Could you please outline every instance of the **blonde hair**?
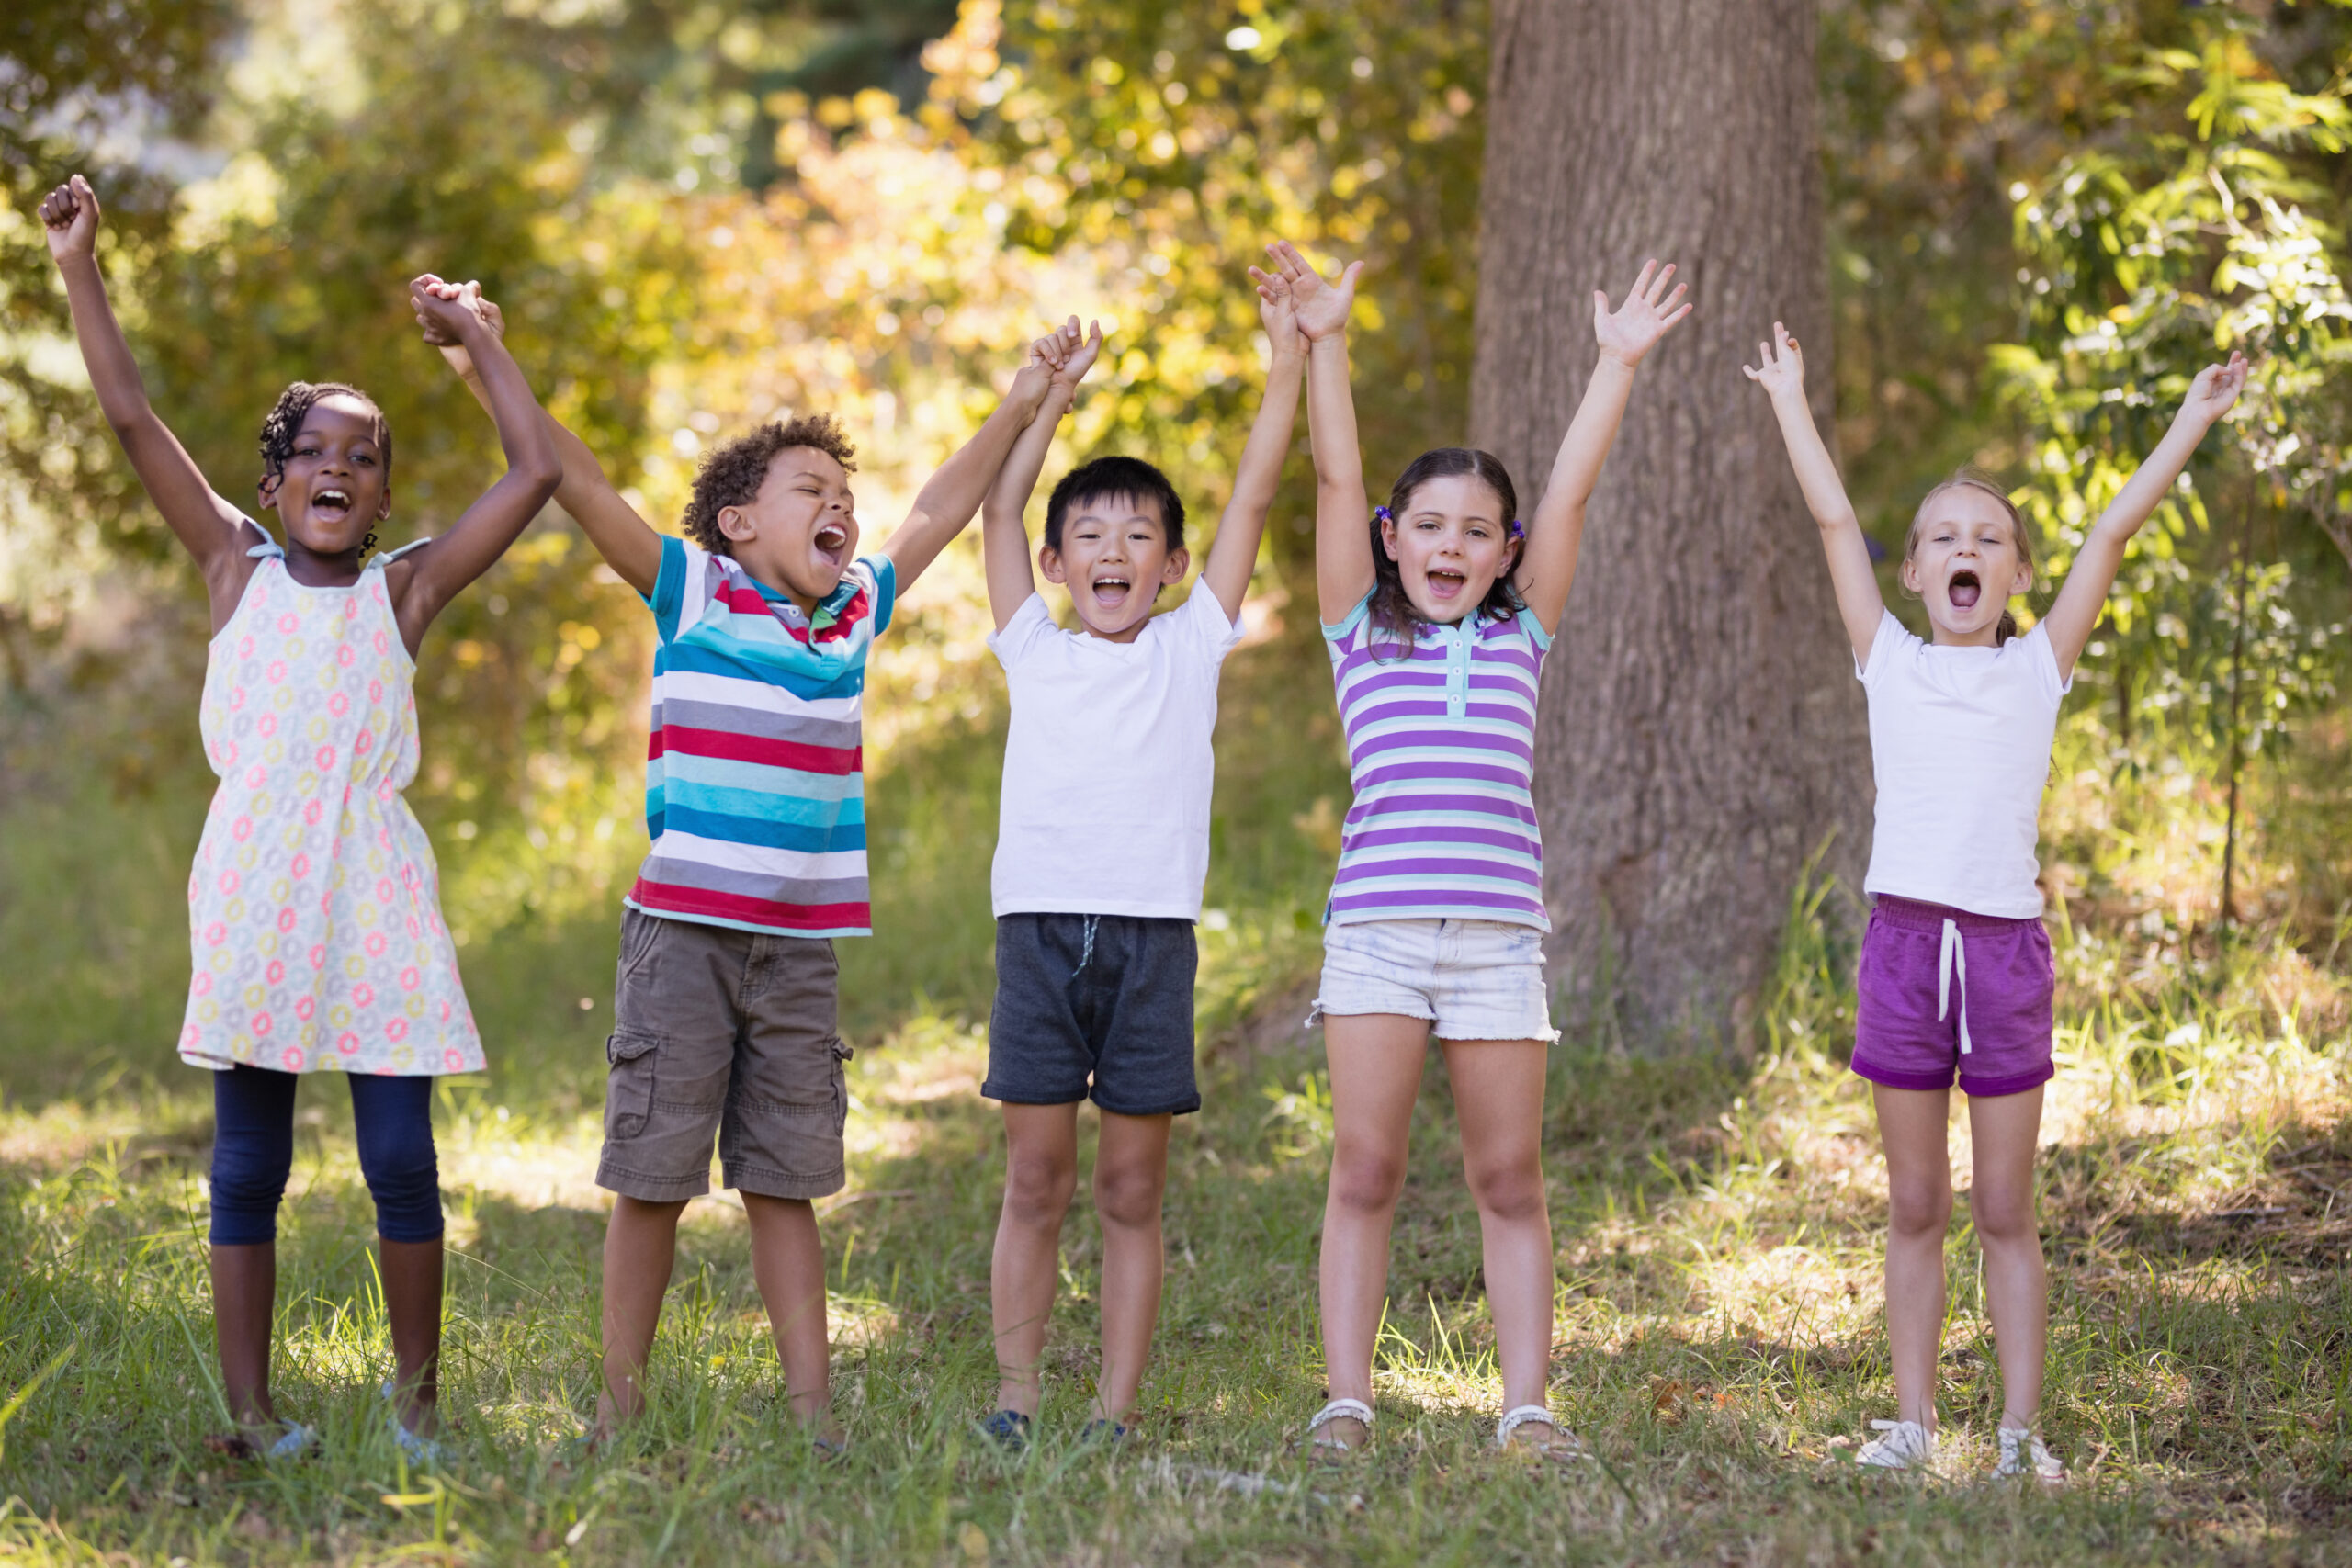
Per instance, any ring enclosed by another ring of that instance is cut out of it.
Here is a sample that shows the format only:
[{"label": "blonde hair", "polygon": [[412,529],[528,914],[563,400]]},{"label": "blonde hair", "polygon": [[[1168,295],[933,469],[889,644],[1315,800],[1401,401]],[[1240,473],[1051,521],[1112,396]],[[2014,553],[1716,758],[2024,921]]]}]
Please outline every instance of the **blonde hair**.
[{"label": "blonde hair", "polygon": [[[1962,488],[1979,491],[1996,499],[2009,519],[2013,542],[2020,561],[2030,575],[2036,570],[2030,536],[2022,514],[2007,491],[1992,475],[1973,468],[1964,468],[1934,487],[1922,499],[1906,534],[1903,559],[1906,565],[1913,559],[1924,531],[1928,506],[1940,495]],[[2003,643],[2019,634],[2015,615],[2005,607],[1996,626],[1996,644]]]}]

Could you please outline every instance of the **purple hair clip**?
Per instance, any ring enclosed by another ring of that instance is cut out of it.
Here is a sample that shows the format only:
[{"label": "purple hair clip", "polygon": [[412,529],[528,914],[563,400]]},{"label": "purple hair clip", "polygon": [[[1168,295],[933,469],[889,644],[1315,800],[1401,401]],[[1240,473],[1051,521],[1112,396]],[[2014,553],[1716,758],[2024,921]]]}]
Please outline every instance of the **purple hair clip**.
[{"label": "purple hair clip", "polygon": [[1384,525],[1392,524],[1394,520],[1393,514],[1388,507],[1385,505],[1379,505],[1374,507],[1374,520]]},{"label": "purple hair clip", "polygon": [[1524,527],[1521,520],[1513,518],[1509,525],[1509,536],[1511,539],[1523,541],[1526,536]]}]

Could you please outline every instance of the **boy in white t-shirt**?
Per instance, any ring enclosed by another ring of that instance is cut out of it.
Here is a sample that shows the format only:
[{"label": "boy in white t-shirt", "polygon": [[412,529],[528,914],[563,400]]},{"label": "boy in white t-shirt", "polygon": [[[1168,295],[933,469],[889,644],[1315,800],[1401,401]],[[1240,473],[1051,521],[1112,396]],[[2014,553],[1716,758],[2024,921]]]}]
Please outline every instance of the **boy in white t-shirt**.
[{"label": "boy in white t-shirt", "polygon": [[1057,427],[1102,345],[1099,327],[1081,340],[1075,317],[1036,351],[1055,370],[1046,400],[1014,447],[983,509],[984,548],[997,653],[1006,671],[1012,707],[992,887],[999,971],[984,1095],[1001,1102],[1009,1145],[1007,1186],[992,1258],[991,1293],[1001,1390],[982,1430],[1010,1449],[1024,1446],[1041,1398],[1040,1360],[1059,1274],[1059,1232],[1076,1184],[1078,1104],[1091,1097],[1102,1113],[1093,1190],[1103,1234],[1102,1361],[1088,1437],[1124,1438],[1156,1325],[1163,1271],[1160,1213],[1172,1116],[1199,1109],[1193,1058],[1194,936],[1208,856],[1217,682],[1222,661],[1239,638],[1238,616],[1291,434],[1306,357],[1283,280],[1251,269],[1272,355],[1264,395],[1204,570],[1181,606],[1155,617],[1155,599],[1186,575],[1182,504],[1163,473],[1140,459],[1102,457],[1070,472],[1052,491],[1037,566],[1073,598],[1078,628],[1059,627],[1035,589],[1022,516]]}]

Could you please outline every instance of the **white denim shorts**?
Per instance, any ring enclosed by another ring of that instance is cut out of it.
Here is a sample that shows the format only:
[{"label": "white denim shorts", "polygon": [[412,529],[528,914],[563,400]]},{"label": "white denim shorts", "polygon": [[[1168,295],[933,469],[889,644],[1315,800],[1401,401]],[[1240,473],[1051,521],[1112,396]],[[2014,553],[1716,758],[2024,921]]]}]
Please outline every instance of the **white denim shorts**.
[{"label": "white denim shorts", "polygon": [[1550,1026],[1541,930],[1522,923],[1453,919],[1401,919],[1329,925],[1325,931],[1325,961],[1308,1026],[1326,1015],[1388,1014],[1428,1019],[1439,1039],[1556,1042],[1559,1032]]}]

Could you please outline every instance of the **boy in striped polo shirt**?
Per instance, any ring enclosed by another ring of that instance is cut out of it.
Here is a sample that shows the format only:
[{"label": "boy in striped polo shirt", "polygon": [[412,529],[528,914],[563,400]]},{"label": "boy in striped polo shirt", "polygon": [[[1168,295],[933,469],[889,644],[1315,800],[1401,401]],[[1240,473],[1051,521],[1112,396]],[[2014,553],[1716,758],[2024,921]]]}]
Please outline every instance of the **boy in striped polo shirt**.
[{"label": "boy in striped polo shirt", "polygon": [[[643,1410],[641,1381],[674,1258],[675,1228],[687,1201],[707,1191],[712,1136],[718,1135],[725,1185],[741,1192],[751,1230],[753,1264],[796,1412],[828,1452],[842,1441],[830,1410],[823,1252],[811,1201],[844,1186],[845,1045],[838,1036],[834,937],[870,935],[862,782],[861,709],[866,656],[903,592],[969,522],[1049,389],[1052,366],[1034,352],[998,410],[921,490],[907,518],[876,554],[858,557],[851,444],[828,414],[768,423],[713,448],[698,469],[681,538],[657,533],[610,483],[583,442],[550,419],[565,470],[557,497],[616,573],[644,597],[657,626],[646,801],[650,849],[624,908],[600,1185],[616,1193],[604,1250],[602,1437]],[[444,351],[481,395],[463,349]]]}]

